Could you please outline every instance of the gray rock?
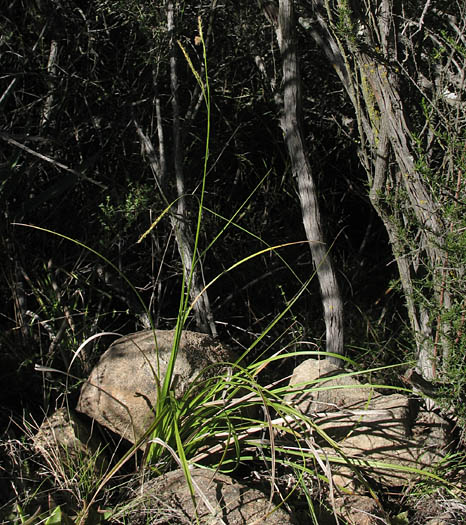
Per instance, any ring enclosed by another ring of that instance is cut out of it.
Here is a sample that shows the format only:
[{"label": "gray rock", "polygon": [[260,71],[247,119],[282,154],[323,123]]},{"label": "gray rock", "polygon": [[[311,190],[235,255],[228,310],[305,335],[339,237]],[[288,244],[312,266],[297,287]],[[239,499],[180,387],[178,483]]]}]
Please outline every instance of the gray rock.
[{"label": "gray rock", "polygon": [[[156,344],[153,331],[148,330],[129,335],[115,341],[103,355],[91,373],[88,381],[83,385],[77,407],[78,411],[87,415],[133,443],[139,438],[153,421],[157,387],[156,381],[162,384],[167,368],[175,331],[155,330]],[[230,362],[236,360],[235,354],[207,335],[184,330],[181,340],[174,371],[175,397],[180,398],[192,384],[201,371],[210,365],[224,361]],[[210,376],[219,372],[219,367],[210,367],[209,372]]]},{"label": "gray rock", "polygon": [[181,470],[170,472],[158,478],[145,482],[141,490],[142,496],[134,495],[133,499],[139,500],[137,506],[125,516],[131,525],[142,523],[164,523],[168,522],[180,525],[191,525],[196,522],[196,514],[199,519],[199,523],[203,525],[215,525],[223,523],[227,525],[249,525],[254,523],[258,525],[290,525],[294,523],[289,515],[281,507],[275,510],[275,505],[269,503],[269,499],[263,492],[246,486],[223,474],[201,469],[192,469],[191,474],[195,487],[194,502],[185,477]]},{"label": "gray rock", "polygon": [[302,413],[307,414],[336,410],[342,407],[350,408],[358,406],[365,402],[373,389],[371,385],[364,386],[353,376],[347,375],[348,372],[339,368],[326,359],[320,360],[308,359],[294,369],[290,382],[290,386],[295,386],[297,390],[295,394],[287,396]]},{"label": "gray rock", "polygon": [[51,466],[62,464],[75,469],[85,463],[93,462],[96,472],[101,472],[106,468],[108,461],[102,450],[101,442],[93,433],[93,429],[80,419],[75,412],[66,408],[61,408],[44,420],[33,439],[34,446],[44,457]]},{"label": "gray rock", "polygon": [[[289,384],[296,387],[296,391],[287,399],[304,414],[312,418],[328,436],[337,442],[343,454],[363,471],[379,482],[389,486],[401,485],[420,475],[403,469],[403,467],[429,470],[443,458],[450,444],[450,438],[446,422],[435,414],[414,410],[412,399],[400,394],[382,395],[370,385],[364,384],[326,360],[320,361],[309,359],[296,368]],[[347,467],[333,467],[333,481],[340,486],[356,487],[359,481],[355,471]],[[323,458],[339,456],[323,438],[315,437]],[[381,462],[401,467],[397,469],[380,466]]]}]

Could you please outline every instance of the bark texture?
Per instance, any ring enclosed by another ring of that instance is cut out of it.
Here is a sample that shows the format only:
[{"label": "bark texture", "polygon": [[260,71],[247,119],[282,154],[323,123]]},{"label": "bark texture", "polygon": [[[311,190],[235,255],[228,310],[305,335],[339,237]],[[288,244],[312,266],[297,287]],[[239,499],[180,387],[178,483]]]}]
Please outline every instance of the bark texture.
[{"label": "bark texture", "polygon": [[[316,186],[312,173],[306,146],[303,140],[301,106],[301,81],[299,71],[298,57],[296,52],[293,4],[292,0],[280,0],[278,26],[276,30],[282,58],[283,109],[280,121],[292,166],[292,172],[297,182],[305,232],[309,243],[313,261],[315,265],[320,287],[326,327],[326,351],[342,356],[344,349],[343,305],[334,267],[323,233]],[[331,357],[332,362],[341,363],[337,357]]]},{"label": "bark texture", "polygon": [[[340,64],[335,69],[354,107],[359,129],[360,157],[367,174],[370,187],[370,198],[387,231],[398,268],[412,330],[417,346],[418,369],[427,380],[436,374],[436,354],[431,318],[432,302],[448,309],[451,302],[449,292],[439,283],[442,279],[439,274],[448,259],[444,244],[447,229],[442,216],[442,211],[422,171],[418,167],[420,156],[417,151],[416,140],[410,128],[408,116],[411,109],[407,98],[403,96],[402,80],[407,81],[406,73],[412,65],[407,34],[422,30],[426,8],[417,22],[406,17],[403,1],[398,5],[389,0],[378,2],[365,0],[360,7],[350,6],[346,0],[327,2],[313,0],[315,14],[314,25],[309,27],[309,33],[327,54],[340,55],[331,60],[333,64]],[[429,296],[421,297],[414,283],[427,277],[434,281]],[[434,70],[434,81],[424,82],[431,89],[441,80]],[[416,86],[426,100],[430,98],[420,83]],[[449,329],[438,322],[437,332],[446,333]],[[445,361],[447,349],[443,348],[443,357]],[[410,237],[416,239],[413,247]]]},{"label": "bark texture", "polygon": [[167,11],[167,26],[170,38],[170,76],[172,108],[173,160],[176,184],[177,200],[176,212],[171,217],[172,222],[175,232],[178,248],[182,262],[185,281],[189,289],[190,296],[194,302],[193,308],[197,326],[200,331],[215,336],[217,335],[216,329],[207,292],[202,292],[202,278],[198,266],[193,266],[194,256],[192,242],[193,236],[189,220],[189,214],[186,201],[185,178],[183,167],[184,153],[182,141],[182,132],[180,118],[180,108],[178,92],[179,84],[177,62],[177,46],[175,36],[175,23],[174,2],[169,0]]},{"label": "bark texture", "polygon": [[[204,287],[200,267],[201,261],[197,260],[193,251],[193,235],[186,192],[185,175],[183,167],[184,157],[183,136],[186,132],[181,123],[179,95],[178,57],[175,30],[175,3],[171,0],[167,4],[167,29],[169,37],[170,55],[170,81],[172,116],[172,162],[175,179],[176,195],[169,195],[168,180],[168,169],[165,152],[166,151],[160,104],[160,100],[156,98],[156,109],[159,152],[158,155],[151,139],[144,131],[139,123],[135,121],[136,128],[143,150],[149,161],[156,184],[167,204],[176,199],[175,211],[170,214],[170,219],[175,235],[178,249],[182,263],[184,279],[189,291],[190,297],[194,303],[193,308],[197,329],[215,337],[217,333],[207,291],[202,291]],[[186,125],[192,122],[197,111],[198,93],[196,89],[185,119]],[[209,28],[213,20],[211,16]]]}]

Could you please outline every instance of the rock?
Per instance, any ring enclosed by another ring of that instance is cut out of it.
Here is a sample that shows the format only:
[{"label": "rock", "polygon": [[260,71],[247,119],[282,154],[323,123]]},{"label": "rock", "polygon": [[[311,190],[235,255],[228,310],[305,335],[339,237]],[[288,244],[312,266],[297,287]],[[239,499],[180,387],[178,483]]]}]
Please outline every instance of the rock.
[{"label": "rock", "polygon": [[[195,489],[195,504],[193,500],[184,473],[180,470],[173,471],[158,478],[145,482],[142,487],[142,500],[134,510],[129,518],[129,524],[134,525],[152,522],[175,523],[179,525],[191,525],[196,522],[196,510],[200,524],[207,525],[221,524],[230,525],[249,525],[254,523],[258,525],[290,525],[294,523],[289,515],[281,507],[273,511],[275,506],[269,503],[269,498],[262,492],[256,489],[250,488],[226,475],[202,469],[192,469],[191,477],[199,490]],[[206,499],[211,509],[206,507]]]},{"label": "rock", "polygon": [[449,496],[449,498],[439,490],[431,493],[424,494],[415,504],[413,516],[413,522],[428,525],[457,525],[465,523],[464,519],[466,507],[461,492],[458,492],[458,498]]},{"label": "rock", "polygon": [[[116,340],[102,356],[92,371],[87,382],[83,385],[77,407],[78,411],[87,415],[133,443],[139,438],[153,421],[156,398],[156,377],[162,383],[166,372],[173,341],[174,331],[156,330],[157,352],[153,331],[145,331],[132,334]],[[183,331],[174,371],[174,391],[177,398],[182,396],[205,367],[219,362],[236,360],[235,354],[207,335],[188,331]],[[219,372],[219,367],[210,367],[209,374],[213,375]]]},{"label": "rock", "polygon": [[[380,463],[389,463],[401,468],[406,467],[429,470],[443,458],[450,444],[448,425],[436,414],[417,411],[412,399],[400,394],[382,395],[369,385],[360,383],[356,378],[327,361],[318,361],[310,359],[298,366],[293,373],[290,385],[296,385],[298,391],[287,397],[302,413],[312,418],[327,435],[338,443],[344,455],[348,458],[364,472],[380,483],[390,486],[401,485],[420,475],[413,472],[380,466]],[[354,489],[360,483],[353,469],[343,466],[332,468],[334,482],[338,485]],[[317,443],[322,447],[322,456],[338,456],[323,438],[316,438]],[[298,385],[309,384],[300,389]]]},{"label": "rock", "polygon": [[338,515],[345,519],[345,523],[353,525],[376,525],[382,523],[388,523],[384,519],[383,513],[374,499],[368,496],[356,495],[348,495],[342,498],[337,498],[335,502],[336,510]]},{"label": "rock", "polygon": [[107,459],[101,449],[102,447],[99,439],[93,434],[91,429],[78,416],[75,412],[66,408],[61,408],[44,420],[33,439],[34,446],[44,457],[51,466],[59,462],[69,467],[82,466],[84,462],[94,462],[96,472],[103,472],[108,463]]},{"label": "rock", "polygon": [[373,389],[371,385],[363,386],[354,376],[349,376],[347,371],[339,369],[336,365],[325,359],[323,360],[308,359],[294,369],[290,382],[290,386],[297,386],[296,394],[287,396],[302,413],[307,414],[337,410],[342,407],[351,408],[365,402]]}]

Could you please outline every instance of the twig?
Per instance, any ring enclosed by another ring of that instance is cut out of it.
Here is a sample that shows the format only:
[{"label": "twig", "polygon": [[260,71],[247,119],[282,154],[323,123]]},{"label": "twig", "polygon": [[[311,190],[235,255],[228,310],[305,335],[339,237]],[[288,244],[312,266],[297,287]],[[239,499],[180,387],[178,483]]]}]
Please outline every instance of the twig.
[{"label": "twig", "polygon": [[1,104],[8,94],[11,89],[15,83],[17,79],[15,77],[10,83],[0,98],[0,104]]},{"label": "twig", "polygon": [[107,189],[107,186],[95,180],[88,177],[82,173],[74,169],[67,166],[53,158],[49,157],[30,148],[18,142],[5,133],[0,131],[0,138],[9,144],[15,146],[32,155],[53,165],[77,176],[78,178],[86,181],[96,185],[103,189]]}]

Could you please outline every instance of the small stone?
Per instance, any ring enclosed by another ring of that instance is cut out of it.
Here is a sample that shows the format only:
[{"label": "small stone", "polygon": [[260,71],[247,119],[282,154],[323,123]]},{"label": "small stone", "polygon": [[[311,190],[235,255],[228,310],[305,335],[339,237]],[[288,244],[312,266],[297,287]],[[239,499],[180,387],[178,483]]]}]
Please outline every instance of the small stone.
[{"label": "small stone", "polygon": [[102,447],[99,439],[93,433],[91,428],[83,421],[79,417],[74,411],[66,408],[61,408],[44,420],[33,439],[34,447],[51,463],[59,461],[69,466],[82,464],[83,461],[94,461],[97,471],[103,471],[107,465],[107,460],[101,449]]}]

